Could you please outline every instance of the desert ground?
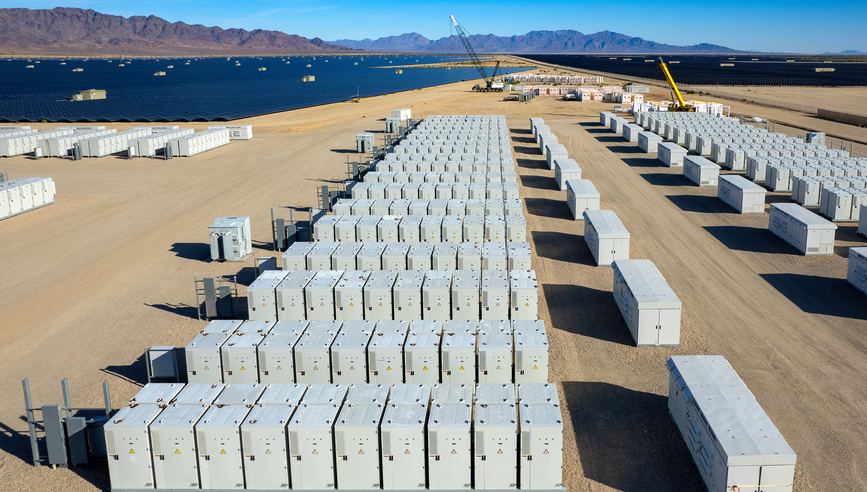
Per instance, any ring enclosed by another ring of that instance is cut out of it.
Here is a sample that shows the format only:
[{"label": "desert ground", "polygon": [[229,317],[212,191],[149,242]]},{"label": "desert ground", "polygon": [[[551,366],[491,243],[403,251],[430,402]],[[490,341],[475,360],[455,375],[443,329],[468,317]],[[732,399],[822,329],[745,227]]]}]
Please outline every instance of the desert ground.
[{"label": "desert ground", "polygon": [[[130,160],[118,157],[82,160],[11,158],[0,161],[0,170],[15,176],[51,176],[57,184],[56,204],[0,222],[3,281],[0,286],[0,391],[0,483],[5,491],[107,490],[110,486],[104,464],[70,470],[31,466],[20,380],[29,377],[36,406],[61,403],[60,379],[68,377],[74,406],[100,407],[102,380],[109,380],[114,408],[122,406],[146,381],[142,352],[154,345],[184,346],[206,323],[197,319],[192,277],[235,276],[241,285],[240,296],[253,278],[253,263],[209,263],[208,227],[217,216],[251,216],[256,256],[271,256],[270,208],[287,219],[290,210],[316,205],[315,186],[342,180],[359,131],[381,132],[392,109],[410,107],[416,117],[431,114],[505,114],[509,123],[540,291],[540,317],[550,325],[550,379],[559,386],[564,419],[564,481],[570,492],[619,490],[629,492],[702,490],[701,480],[667,411],[668,375],[664,362],[672,355],[721,354],[729,360],[798,455],[794,491],[867,490],[867,340],[867,301],[844,281],[849,246],[867,246],[851,224],[840,225],[833,257],[804,257],[767,231],[768,215],[740,216],[716,198],[716,189],[695,187],[681,175],[597,124],[599,111],[610,110],[614,104],[566,102],[543,96],[526,103],[504,102],[501,95],[470,93],[474,81],[246,119],[235,123],[254,125],[254,137],[191,158]],[[614,210],[631,233],[631,258],[652,259],[684,304],[679,348],[636,348],[611,296],[612,269],[596,267],[583,239],[583,221],[574,221],[529,131],[528,117],[543,117],[602,194],[602,208]],[[852,132],[852,137],[867,142],[867,131],[784,111],[732,103],[732,110],[826,131]],[[768,203],[788,200],[783,194],[768,193]],[[138,124],[107,124],[121,131]],[[856,155],[865,155],[866,146],[856,146]],[[207,124],[181,124],[199,130]]]}]

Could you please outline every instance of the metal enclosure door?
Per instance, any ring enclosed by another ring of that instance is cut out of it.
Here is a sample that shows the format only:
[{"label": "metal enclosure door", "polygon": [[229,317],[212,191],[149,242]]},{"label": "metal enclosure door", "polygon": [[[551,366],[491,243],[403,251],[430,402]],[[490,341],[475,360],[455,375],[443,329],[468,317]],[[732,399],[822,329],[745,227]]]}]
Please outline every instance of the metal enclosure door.
[{"label": "metal enclosure door", "polygon": [[481,320],[505,320],[509,319],[509,292],[508,281],[506,280],[503,287],[486,287],[483,285],[481,291],[482,303]]},{"label": "metal enclosure door", "polygon": [[379,426],[343,426],[337,425],[335,429],[335,441],[337,488],[352,490],[380,490],[381,476],[380,465]]},{"label": "metal enclosure door", "polygon": [[548,490],[559,489],[563,487],[562,470],[563,455],[562,450],[563,442],[562,427],[558,428],[551,424],[541,426],[527,425],[524,419],[522,419],[521,435],[520,474],[520,481],[521,489],[539,489]]},{"label": "metal enclosure door", "polygon": [[253,320],[273,320],[277,319],[277,315],[275,286],[267,287],[252,287],[248,288],[248,319]]},{"label": "metal enclosure door", "polygon": [[368,371],[366,346],[351,346],[338,348],[332,347],[332,383],[337,384],[367,383]]},{"label": "metal enclosure door", "polygon": [[333,421],[331,426],[288,427],[289,436],[290,472],[293,490],[312,490],[335,489],[335,479],[333,445]]},{"label": "metal enclosure door", "polygon": [[[193,427],[195,420],[187,426],[151,426],[151,439],[153,444],[154,464],[154,472],[156,479],[156,489],[196,489],[200,488],[199,470],[194,432]],[[208,405],[204,405],[201,412],[202,414]]]},{"label": "metal enclosure door", "polygon": [[659,327],[659,331],[658,345],[663,346],[679,346],[680,325],[681,309],[658,309],[659,317],[658,321]]},{"label": "metal enclosure door", "polygon": [[481,490],[492,489],[496,490],[517,489],[517,444],[516,427],[496,426],[486,426],[481,428],[477,426],[474,433],[474,474],[475,490]]},{"label": "metal enclosure door", "polygon": [[212,347],[204,347],[192,349],[188,348],[185,349],[185,356],[187,364],[187,368],[188,384],[201,383],[214,384],[223,382],[222,365],[219,345]]},{"label": "metal enclosure door", "polygon": [[[113,487],[134,489],[154,487],[154,475],[151,446],[147,424],[159,414],[160,410],[156,405],[150,405],[148,415],[143,415],[145,409],[141,406],[135,408],[125,407],[114,416],[114,420],[104,427],[110,479]],[[135,417],[148,419],[140,425],[115,425],[114,421],[122,421]]]},{"label": "metal enclosure door", "polygon": [[480,337],[480,342],[478,348],[478,383],[513,383],[513,348],[510,346],[482,346]]},{"label": "metal enclosure door", "polygon": [[413,383],[418,384],[434,384],[440,382],[440,348],[439,344],[432,346],[411,346],[410,340],[412,339],[412,334],[405,347],[405,379],[407,384]]},{"label": "metal enclosure door", "polygon": [[445,342],[442,346],[441,356],[442,360],[442,383],[453,383],[476,384],[476,346],[445,346]]},{"label": "metal enclosure door", "polygon": [[[199,457],[201,484],[202,489],[218,488],[223,489],[244,489],[244,479],[240,429],[241,419],[234,426],[203,426],[201,420],[196,428],[196,441]],[[202,420],[209,418],[207,413]]]},{"label": "metal enclosure door", "polygon": [[425,424],[421,423],[416,426],[408,427],[383,426],[382,433],[382,452],[383,490],[410,490],[426,488],[425,432]]},{"label": "metal enclosure door", "polygon": [[440,282],[436,282],[429,279],[423,284],[422,297],[423,310],[422,315],[424,320],[449,320],[451,317],[451,305],[450,301],[451,291],[450,287],[451,281],[447,280]]},{"label": "metal enclosure door", "polygon": [[360,320],[364,319],[363,295],[363,286],[349,286],[343,287],[338,285],[334,290],[335,320]]},{"label": "metal enclosure door", "polygon": [[296,373],[296,381],[300,384],[327,384],[331,383],[331,369],[329,347],[312,347],[296,347],[295,361]]},{"label": "metal enclosure door", "polygon": [[[369,383],[384,384],[399,384],[404,382],[403,347],[375,347],[371,345],[368,350],[368,357]],[[378,336],[374,333],[374,337]]]},{"label": "metal enclosure door", "polygon": [[364,297],[365,320],[390,320],[394,319],[393,315],[392,300],[392,289],[383,287],[365,287],[363,291]]},{"label": "metal enclosure door", "polygon": [[[464,417],[468,420],[465,425],[458,425],[454,420],[449,425],[438,425],[434,422],[435,414],[433,410],[428,425],[428,466],[429,490],[449,490],[470,489],[472,485],[471,422],[471,412],[467,411]],[[468,407],[468,405],[445,405],[441,407]]]},{"label": "metal enclosure door", "polygon": [[305,301],[307,309],[307,315],[306,319],[311,320],[335,320],[334,297],[334,286],[326,287],[310,288],[309,285],[305,290]]},{"label": "metal enclosure door", "polygon": [[520,347],[516,343],[515,348],[515,383],[548,383],[548,352],[547,347],[539,346]]}]

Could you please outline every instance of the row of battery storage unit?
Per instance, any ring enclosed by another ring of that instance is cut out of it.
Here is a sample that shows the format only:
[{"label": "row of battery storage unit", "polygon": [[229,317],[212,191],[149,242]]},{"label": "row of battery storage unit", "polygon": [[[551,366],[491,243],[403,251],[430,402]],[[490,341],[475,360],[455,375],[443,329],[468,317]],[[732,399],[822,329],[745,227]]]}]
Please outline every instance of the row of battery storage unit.
[{"label": "row of battery storage unit", "polygon": [[799,169],[804,171],[795,173],[794,176],[837,179],[847,178],[851,180],[867,180],[867,159],[861,158],[819,158],[809,157],[786,158],[752,155],[744,156],[745,166],[745,176],[752,181],[759,183],[765,183],[768,187],[773,189],[780,187],[782,191],[788,181],[774,175],[784,169]]},{"label": "row of battery storage unit", "polygon": [[229,144],[230,142],[230,130],[223,128],[215,128],[171,139],[171,143],[174,151],[177,156],[188,157]]},{"label": "row of battery storage unit", "polygon": [[[91,128],[78,130],[74,127],[61,127],[53,130],[39,131],[33,131],[29,129],[13,131],[4,134],[0,134],[0,157],[10,157],[34,152],[38,148],[42,148],[44,140],[52,138],[72,135],[79,131],[91,131]],[[104,127],[99,127],[99,129],[104,129]]]},{"label": "row of battery storage unit", "polygon": [[[444,184],[465,183],[517,183],[517,174],[513,171],[502,172],[496,169],[501,169],[503,165],[482,163],[466,164],[462,171],[449,171],[436,169],[432,166],[430,171],[390,171],[392,165],[387,163],[377,164],[377,171],[372,171],[365,174],[363,182],[370,183],[384,183],[388,184],[397,183],[415,183],[419,184],[426,183]],[[434,166],[445,170],[445,165]],[[396,163],[395,167],[402,166]],[[459,169],[460,165],[455,165]]]},{"label": "row of battery storage unit", "polygon": [[32,178],[18,178],[0,183],[0,220],[10,217],[47,205],[54,203],[56,188],[54,181],[50,178],[36,177]]},{"label": "row of battery storage unit", "polygon": [[[526,220],[523,215],[511,215],[507,216],[493,215],[480,216],[476,215],[332,215],[323,217],[313,224],[314,241],[321,242],[377,242],[382,243],[399,242],[403,243],[426,242],[430,243],[449,242],[453,243],[468,242],[526,242]],[[371,251],[378,246],[370,245]]]},{"label": "row of battery storage unit", "polygon": [[600,210],[600,194],[590,180],[584,179],[570,179],[565,182],[566,188],[566,202],[575,220],[583,220],[585,211],[596,210]]},{"label": "row of battery storage unit", "polygon": [[430,200],[435,199],[448,200],[452,199],[469,200],[483,200],[487,199],[508,200],[516,200],[520,198],[518,182],[480,182],[449,183],[407,183],[361,182],[351,186],[352,199],[365,199],[410,200],[419,199]]},{"label": "row of battery storage unit", "polygon": [[129,141],[150,136],[152,133],[150,129],[144,128],[135,129],[108,134],[93,138],[88,138],[80,142],[83,157],[102,157],[128,150],[129,146]]},{"label": "row of battery storage unit", "polygon": [[[551,385],[520,385],[519,393],[531,393],[527,403],[502,403],[499,399],[448,389],[442,403],[430,403],[431,387],[400,390],[367,386],[348,389],[343,385],[269,385],[263,392],[262,385],[221,385],[199,389],[202,385],[191,385],[178,392],[177,385],[148,385],[141,400],[173,399],[184,403],[133,403],[122,408],[104,427],[112,490],[177,489],[227,490],[232,489],[265,490],[504,490],[508,489],[566,491],[562,484],[562,415],[558,403],[547,403]],[[461,402],[466,393],[474,402]],[[378,402],[386,394],[390,403]],[[529,386],[544,387],[526,391]]]},{"label": "row of battery storage unit", "polygon": [[359,270],[363,271],[386,270],[531,270],[531,250],[528,242],[469,242],[456,244],[452,242],[399,242],[377,243],[349,242],[296,242],[282,254],[282,270],[290,271],[295,270]]},{"label": "row of battery storage unit", "polygon": [[[819,210],[819,214],[835,222],[859,222],[865,205],[867,205],[867,189],[861,188],[842,188],[830,187],[823,187],[820,191]],[[806,188],[809,186],[799,183]]]},{"label": "row of battery storage unit", "polygon": [[[490,172],[513,173],[516,171],[514,162],[499,162],[442,161],[426,162],[405,161],[391,160],[384,160],[376,162],[376,172],[407,172],[411,173],[422,172],[458,173],[461,172]],[[441,181],[450,179],[448,175],[441,177]],[[454,182],[461,182],[462,178],[456,176]],[[509,181],[505,177],[503,181]]]},{"label": "row of battery storage unit", "polygon": [[673,356],[666,362],[670,374],[668,405],[669,412],[680,433],[706,487],[710,492],[747,491],[792,491],[797,456],[747,387],[723,356],[715,355]]},{"label": "row of battery storage unit", "polygon": [[[347,215],[366,216],[372,215],[377,216],[387,215],[400,216],[444,216],[448,215],[459,216],[523,216],[523,206],[520,198],[385,198],[356,198],[348,199],[344,198],[338,200],[332,207],[335,216]],[[450,190],[453,196],[457,188],[450,186],[446,188],[437,188],[445,191],[439,196],[445,196]],[[475,192],[488,194],[489,188],[477,189],[469,188]],[[494,188],[489,191],[499,191]]]},{"label": "row of battery storage unit", "polygon": [[457,320],[538,319],[538,292],[535,270],[378,270],[374,271],[350,270],[293,271],[269,270],[262,273],[247,289],[249,320]]},{"label": "row of battery storage unit", "polygon": [[512,153],[505,153],[493,152],[489,153],[476,151],[476,153],[396,153],[386,154],[384,161],[389,162],[401,162],[418,163],[420,168],[423,162],[431,163],[440,162],[479,162],[487,164],[494,164],[498,162],[504,166],[508,166],[509,170],[514,168],[514,157]]},{"label": "row of battery storage unit", "polygon": [[39,141],[39,144],[34,151],[44,156],[57,157],[64,157],[71,154],[75,144],[83,145],[86,140],[105,136],[117,133],[116,129],[105,129],[99,130],[80,131],[72,134],[47,138]]},{"label": "row of battery storage unit", "polygon": [[613,261],[614,278],[613,291],[614,299],[637,347],[652,346],[661,346],[670,347],[679,346],[680,322],[682,304],[653,263],[649,260],[636,260],[627,259]]},{"label": "row of battery storage unit", "polygon": [[216,126],[209,126],[207,130],[228,130],[230,140],[249,140],[253,138],[253,134],[252,125],[220,125]]},{"label": "row of battery storage unit", "polygon": [[180,129],[179,128],[156,133],[137,139],[130,140],[128,143],[128,152],[130,152],[130,156],[145,157],[152,157],[163,151],[169,142],[194,134],[194,130],[189,128]]},{"label": "row of battery storage unit", "polygon": [[853,247],[849,249],[849,256],[847,274],[847,281],[857,289],[863,293],[867,294],[867,247]]},{"label": "row of battery storage unit", "polygon": [[863,191],[867,186],[867,167],[863,166],[845,169],[828,167],[822,168],[802,164],[784,163],[774,163],[755,159],[755,169],[762,171],[746,175],[747,178],[756,177],[753,181],[763,183],[765,187],[776,192],[790,192],[797,196],[798,188],[797,179],[812,179],[822,182],[822,187],[826,186],[841,188],[855,188]]},{"label": "row of battery storage unit", "polygon": [[836,226],[831,222],[806,209],[795,203],[774,203],[770,205],[769,216],[769,230],[807,256],[822,255],[833,255]]},{"label": "row of battery storage unit", "polygon": [[[188,381],[192,383],[405,383],[548,383],[548,339],[543,325],[533,320],[524,320],[518,323],[506,320],[474,321],[310,321],[296,321],[251,321],[237,327],[234,333],[217,332],[225,327],[208,327],[185,347]],[[519,330],[512,334],[513,325]]]},{"label": "row of battery storage unit", "polygon": [[829,149],[817,144],[807,144],[737,143],[731,144],[715,143],[711,146],[716,150],[711,153],[711,159],[728,169],[739,171],[747,171],[749,158],[765,158],[779,160],[780,163],[787,163],[803,165],[819,168],[831,168],[846,166],[859,166],[864,167],[867,163],[867,159],[850,157],[846,151]]}]

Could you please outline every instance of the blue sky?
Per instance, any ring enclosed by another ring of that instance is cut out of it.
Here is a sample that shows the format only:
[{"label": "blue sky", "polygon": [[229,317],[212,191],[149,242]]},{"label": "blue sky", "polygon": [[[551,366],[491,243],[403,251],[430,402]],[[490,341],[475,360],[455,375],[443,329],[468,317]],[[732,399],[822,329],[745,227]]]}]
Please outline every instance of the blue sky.
[{"label": "blue sky", "polygon": [[[328,40],[375,38],[415,31],[431,39],[450,35],[448,15],[452,14],[472,33],[504,35],[524,34],[533,30],[571,29],[586,33],[608,30],[663,43],[685,45],[706,42],[743,50],[778,51],[811,53],[834,52],[851,49],[867,52],[867,30],[862,26],[867,15],[867,2],[845,2],[838,0],[819,2],[802,0],[753,2],[736,0],[723,4],[703,4],[650,0],[615,3],[603,1],[547,0],[535,3],[510,0],[488,1],[414,1],[380,0],[373,2],[337,0],[306,1],[282,0],[140,0],[136,1],[80,0],[71,6],[124,16],[153,14],[168,20],[228,28],[269,29]],[[24,4],[0,0],[0,7],[54,8],[58,4],[48,0],[30,0]]]}]

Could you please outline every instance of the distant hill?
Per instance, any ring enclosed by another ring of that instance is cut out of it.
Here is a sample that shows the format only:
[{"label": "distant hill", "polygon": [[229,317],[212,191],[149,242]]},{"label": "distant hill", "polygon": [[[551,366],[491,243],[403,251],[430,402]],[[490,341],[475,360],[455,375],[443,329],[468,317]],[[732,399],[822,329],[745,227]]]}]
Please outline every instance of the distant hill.
[{"label": "distant hill", "polygon": [[845,50],[845,51],[833,53],[829,52],[822,53],[825,55],[867,55],[867,52],[863,52],[855,50]]},{"label": "distant hill", "polygon": [[[587,34],[572,30],[560,30],[556,31],[533,31],[526,34],[513,36],[477,35],[475,37],[487,51],[494,53],[733,53],[738,51],[722,46],[704,43],[688,46],[678,46],[660,43],[609,31]],[[384,51],[462,53],[463,49],[457,36],[430,40],[417,33],[408,33],[397,36],[382,37],[376,40],[367,39],[360,41],[342,39],[328,43],[357,49]]]},{"label": "distant hill", "polygon": [[330,45],[318,38],[310,40],[302,36],[287,34],[279,31],[232,29],[187,24],[183,22],[171,23],[154,15],[126,17],[103,14],[95,11],[75,8],[56,8],[49,10],[34,10],[23,8],[0,9],[0,54],[38,54],[93,55],[103,53],[133,55],[281,53],[353,51],[347,47]]}]

